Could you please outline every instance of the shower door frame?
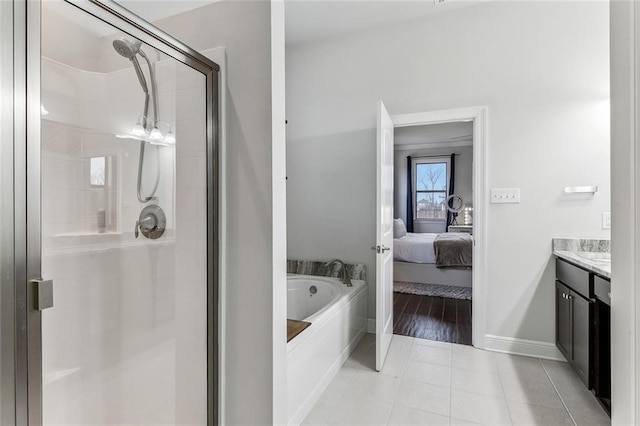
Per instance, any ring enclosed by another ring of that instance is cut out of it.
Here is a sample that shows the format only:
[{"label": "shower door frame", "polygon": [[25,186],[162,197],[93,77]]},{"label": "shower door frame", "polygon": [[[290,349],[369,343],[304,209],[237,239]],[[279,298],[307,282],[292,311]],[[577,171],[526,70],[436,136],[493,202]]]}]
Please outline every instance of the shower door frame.
[{"label": "shower door frame", "polygon": [[[15,267],[16,345],[15,418],[18,425],[40,426],[43,422],[42,403],[42,313],[35,308],[35,286],[31,281],[41,279],[41,137],[40,109],[41,101],[40,71],[41,57],[41,0],[14,0],[14,101],[15,111],[14,122],[15,194],[14,198],[15,218]],[[219,187],[219,89],[220,67],[214,62],[111,0],[63,0],[67,3],[160,51],[206,76],[207,234],[207,425],[218,425],[220,396],[219,379],[220,358],[219,335]]]}]

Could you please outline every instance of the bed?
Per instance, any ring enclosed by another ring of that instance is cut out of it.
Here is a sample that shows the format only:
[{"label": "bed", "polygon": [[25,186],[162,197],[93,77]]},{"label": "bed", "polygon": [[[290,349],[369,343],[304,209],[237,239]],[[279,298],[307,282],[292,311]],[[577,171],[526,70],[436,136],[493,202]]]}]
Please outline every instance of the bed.
[{"label": "bed", "polygon": [[[471,257],[472,247],[472,238],[469,234],[449,233],[440,234],[428,233],[407,233],[403,223],[401,219],[394,219],[394,245],[393,249],[394,257],[394,281],[399,281],[432,284],[442,284],[467,287],[471,287],[472,281]],[[453,257],[451,252],[453,248]]]}]

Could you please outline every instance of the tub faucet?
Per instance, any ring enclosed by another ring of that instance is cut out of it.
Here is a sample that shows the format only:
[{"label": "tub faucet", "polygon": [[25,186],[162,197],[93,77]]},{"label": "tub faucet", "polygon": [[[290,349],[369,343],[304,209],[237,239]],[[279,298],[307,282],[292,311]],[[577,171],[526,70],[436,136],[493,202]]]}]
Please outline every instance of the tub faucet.
[{"label": "tub faucet", "polygon": [[353,285],[347,272],[345,263],[339,259],[334,259],[327,262],[323,265],[325,266],[329,266],[333,264],[334,263],[338,263],[340,264],[340,268],[338,272],[340,273],[340,278],[343,284],[344,284],[348,287],[354,286]]}]

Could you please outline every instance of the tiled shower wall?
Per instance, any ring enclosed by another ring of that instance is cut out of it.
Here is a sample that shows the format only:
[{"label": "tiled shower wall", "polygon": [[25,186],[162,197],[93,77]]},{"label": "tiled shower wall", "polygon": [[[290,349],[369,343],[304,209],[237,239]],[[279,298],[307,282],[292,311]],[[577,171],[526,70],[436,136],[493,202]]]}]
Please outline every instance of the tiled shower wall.
[{"label": "tiled shower wall", "polygon": [[[155,174],[155,153],[160,153],[161,178],[157,202],[167,214],[167,232],[158,240],[135,239],[133,233],[136,220],[143,205],[135,199],[139,142],[118,138],[114,135],[128,132],[142,111],[143,95],[133,69],[103,73],[83,71],[43,58],[43,103],[50,114],[44,117],[42,128],[42,181],[43,275],[54,280],[55,307],[43,312],[44,424],[202,424],[206,418],[206,213],[205,81],[202,75],[170,60],[160,61],[157,66],[161,119],[171,124],[177,140],[175,149],[148,147],[143,188],[150,188]],[[111,179],[107,189],[98,189],[90,187],[88,158],[103,155],[112,157]],[[108,233],[97,233],[97,208],[105,208],[108,213]]]}]

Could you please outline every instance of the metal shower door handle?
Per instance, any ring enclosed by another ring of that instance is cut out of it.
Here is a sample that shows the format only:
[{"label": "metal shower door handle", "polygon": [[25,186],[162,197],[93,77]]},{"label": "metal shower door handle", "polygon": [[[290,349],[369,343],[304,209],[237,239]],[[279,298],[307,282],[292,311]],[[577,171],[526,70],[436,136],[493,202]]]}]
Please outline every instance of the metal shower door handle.
[{"label": "metal shower door handle", "polygon": [[35,304],[34,309],[41,311],[53,307],[53,280],[35,279],[37,280],[31,280],[35,290]]}]

